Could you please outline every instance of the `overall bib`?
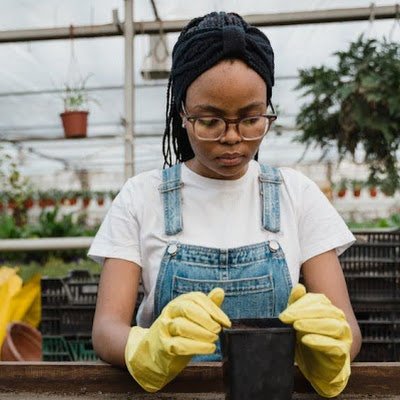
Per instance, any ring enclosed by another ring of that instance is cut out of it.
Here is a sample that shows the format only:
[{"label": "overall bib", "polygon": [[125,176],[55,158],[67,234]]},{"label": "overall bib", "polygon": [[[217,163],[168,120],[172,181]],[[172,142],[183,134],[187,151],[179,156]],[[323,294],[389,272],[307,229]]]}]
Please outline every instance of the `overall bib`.
[{"label": "overall bib", "polygon": [[[286,308],[292,284],[284,253],[276,240],[271,240],[251,245],[226,249],[212,248],[186,244],[173,240],[168,245],[162,259],[155,290],[154,319],[158,317],[164,307],[174,298],[184,293],[199,291],[208,294],[214,287],[221,287],[225,292],[225,299],[221,308],[231,319],[260,318],[275,317]],[[178,164],[163,171],[163,182],[160,188],[163,200],[165,228],[165,234],[172,236],[182,231],[181,198],[181,165]],[[261,173],[259,177],[262,208],[262,225],[264,229],[273,232],[280,232],[280,207],[279,196],[281,177],[278,169],[261,164]],[[220,345],[218,340],[216,353],[209,355],[194,356],[193,361],[221,361]]]}]

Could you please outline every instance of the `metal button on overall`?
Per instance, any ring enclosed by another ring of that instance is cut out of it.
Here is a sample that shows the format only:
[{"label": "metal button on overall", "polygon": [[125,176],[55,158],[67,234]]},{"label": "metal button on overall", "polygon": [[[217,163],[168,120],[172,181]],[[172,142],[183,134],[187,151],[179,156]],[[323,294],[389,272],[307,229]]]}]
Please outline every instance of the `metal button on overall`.
[{"label": "metal button on overall", "polygon": [[271,240],[268,245],[269,245],[269,248],[271,252],[276,252],[280,247],[279,243],[275,240]]},{"label": "metal button on overall", "polygon": [[177,254],[176,253],[178,248],[176,244],[170,244],[167,249],[168,254],[173,255]]}]

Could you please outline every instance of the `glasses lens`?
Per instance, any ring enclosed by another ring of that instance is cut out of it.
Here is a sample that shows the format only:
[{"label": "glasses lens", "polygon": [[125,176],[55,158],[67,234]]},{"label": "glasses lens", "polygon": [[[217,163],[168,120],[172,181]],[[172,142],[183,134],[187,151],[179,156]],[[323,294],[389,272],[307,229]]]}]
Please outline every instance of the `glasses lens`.
[{"label": "glasses lens", "polygon": [[194,126],[194,132],[199,138],[211,140],[219,138],[223,134],[225,130],[225,124],[224,120],[218,118],[212,117],[204,117],[196,119]]},{"label": "glasses lens", "polygon": [[262,116],[256,116],[254,117],[250,117],[240,120],[239,127],[240,133],[244,138],[249,139],[256,139],[262,137],[267,131],[269,127],[269,118]]}]

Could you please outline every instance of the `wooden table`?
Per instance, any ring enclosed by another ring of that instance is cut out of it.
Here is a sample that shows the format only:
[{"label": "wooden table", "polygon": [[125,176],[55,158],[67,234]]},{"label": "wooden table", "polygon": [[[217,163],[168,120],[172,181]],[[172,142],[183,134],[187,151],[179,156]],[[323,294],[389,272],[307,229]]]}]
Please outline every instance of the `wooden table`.
[{"label": "wooden table", "polygon": [[[45,400],[92,400],[96,399],[125,400],[135,399],[144,400],[168,399],[173,400],[221,400],[225,399],[222,372],[222,363],[213,363],[191,364],[172,382],[157,394],[147,394],[139,387],[126,370],[120,369],[101,362],[79,362],[57,363],[52,362],[32,363],[0,362],[0,400],[26,400],[30,399]],[[400,400],[400,362],[395,363],[353,363],[351,377],[347,387],[337,399],[373,399]],[[321,399],[296,369],[295,376],[295,391],[292,399]]]}]

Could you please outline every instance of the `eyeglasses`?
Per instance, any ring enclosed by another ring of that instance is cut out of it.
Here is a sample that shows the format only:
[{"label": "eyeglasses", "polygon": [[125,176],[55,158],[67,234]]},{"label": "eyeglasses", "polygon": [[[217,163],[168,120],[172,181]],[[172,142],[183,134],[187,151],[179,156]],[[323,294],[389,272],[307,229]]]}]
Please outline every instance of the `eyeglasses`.
[{"label": "eyeglasses", "polygon": [[182,105],[182,110],[184,115],[183,120],[183,126],[188,120],[192,125],[194,134],[199,140],[206,141],[218,141],[226,134],[229,124],[235,124],[237,131],[242,139],[245,141],[251,141],[258,140],[265,136],[271,126],[272,122],[276,120],[277,116],[271,103],[272,114],[263,114],[241,118],[233,119],[211,116],[200,116],[188,115],[183,104]]}]

